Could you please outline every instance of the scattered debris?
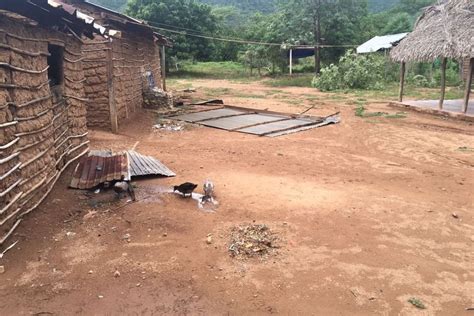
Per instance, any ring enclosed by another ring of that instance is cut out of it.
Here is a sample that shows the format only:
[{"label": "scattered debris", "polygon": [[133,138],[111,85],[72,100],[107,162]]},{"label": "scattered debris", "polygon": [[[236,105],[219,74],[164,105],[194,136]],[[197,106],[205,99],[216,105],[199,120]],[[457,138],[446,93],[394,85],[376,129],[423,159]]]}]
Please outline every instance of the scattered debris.
[{"label": "scattered debris", "polygon": [[212,235],[208,235],[206,241],[207,244],[209,245],[213,243],[213,240]]},{"label": "scattered debris", "polygon": [[178,90],[178,92],[192,93],[196,92],[196,89],[194,88],[185,88],[187,89]]},{"label": "scattered debris", "polygon": [[420,309],[426,309],[426,307],[423,302],[420,299],[413,297],[408,300],[409,304],[410,303],[414,306]]},{"label": "scattered debris", "polygon": [[100,299],[103,299],[105,297],[102,295],[98,295],[99,300]]},{"label": "scattered debris", "polygon": [[452,215],[453,218],[458,219],[459,217],[457,213],[453,212]]},{"label": "scattered debris", "polygon": [[66,235],[68,238],[72,238],[77,235],[75,234],[77,233],[71,232],[67,232]]},{"label": "scattered debris", "polygon": [[233,227],[231,231],[231,238],[228,250],[233,257],[241,258],[264,257],[272,253],[275,249],[279,247],[275,244],[278,240],[277,236],[271,231],[267,225],[261,224],[253,224],[249,225],[245,225]]},{"label": "scattered debris", "polygon": [[88,211],[88,213],[83,216],[83,220],[88,220],[93,218],[97,215],[97,211]]},{"label": "scattered debris", "polygon": [[143,92],[143,104],[144,108],[151,109],[172,109],[174,105],[174,97],[172,93],[168,92],[156,87]]},{"label": "scattered debris", "polygon": [[161,120],[161,122],[153,126],[153,129],[158,130],[162,130],[174,132],[181,131],[185,129],[185,124],[181,122],[179,122],[168,120]]},{"label": "scattered debris", "polygon": [[0,259],[2,259],[4,255],[16,245],[19,241],[19,240],[15,242],[4,250],[1,254],[0,252]]},{"label": "scattered debris", "polygon": [[114,273],[114,277],[117,278],[121,276],[121,274],[117,269]]},{"label": "scattered debris", "polygon": [[93,274],[95,272],[93,270],[89,270],[88,273],[89,274]]},{"label": "scattered debris", "polygon": [[4,274],[5,272],[5,268],[2,264],[2,266],[0,266],[0,274]]},{"label": "scattered debris", "polygon": [[122,236],[122,240],[125,240],[130,241],[131,235],[128,233],[127,233]]},{"label": "scattered debris", "polygon": [[470,307],[468,308],[464,309],[467,311],[474,311],[474,307]]},{"label": "scattered debris", "polygon": [[474,152],[474,148],[469,147],[465,146],[461,146],[463,147],[458,147],[458,150],[464,152]]}]

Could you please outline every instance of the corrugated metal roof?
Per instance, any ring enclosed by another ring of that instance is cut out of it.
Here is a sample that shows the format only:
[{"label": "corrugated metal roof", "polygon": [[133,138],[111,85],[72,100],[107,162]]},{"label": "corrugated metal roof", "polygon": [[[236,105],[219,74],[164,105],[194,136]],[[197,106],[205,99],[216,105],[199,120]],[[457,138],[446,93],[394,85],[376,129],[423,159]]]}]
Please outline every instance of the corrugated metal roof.
[{"label": "corrugated metal roof", "polygon": [[88,157],[82,158],[75,170],[70,186],[71,188],[82,189],[92,189],[105,182],[120,181],[130,181],[132,177],[146,176],[150,176],[154,175],[159,176],[173,177],[177,175],[158,160],[152,157],[142,155],[134,151],[130,151],[114,154],[109,150],[96,150],[90,152]]},{"label": "corrugated metal roof", "polygon": [[63,28],[66,26],[74,31],[79,36],[83,34],[92,39],[94,33],[100,33],[100,30],[90,23],[76,15],[76,11],[71,5],[64,5],[58,0],[26,1],[28,0],[0,0],[0,9],[16,13],[33,20],[48,27],[55,27],[59,26]]},{"label": "corrugated metal roof", "polygon": [[361,45],[357,49],[357,53],[359,54],[376,52],[382,49],[389,49],[408,35],[408,33],[402,33],[398,34],[389,35],[381,36],[377,36],[373,38]]},{"label": "corrugated metal roof", "polygon": [[138,153],[134,151],[128,151],[127,153],[129,157],[130,165],[130,173],[132,177],[140,176],[159,175],[169,177],[173,177],[177,175],[158,160],[152,157],[143,155]]},{"label": "corrugated metal roof", "polygon": [[129,162],[127,153],[123,153],[107,157],[92,155],[82,158],[76,168],[70,185],[71,188],[82,189],[91,189],[105,182],[120,181],[130,181]]}]

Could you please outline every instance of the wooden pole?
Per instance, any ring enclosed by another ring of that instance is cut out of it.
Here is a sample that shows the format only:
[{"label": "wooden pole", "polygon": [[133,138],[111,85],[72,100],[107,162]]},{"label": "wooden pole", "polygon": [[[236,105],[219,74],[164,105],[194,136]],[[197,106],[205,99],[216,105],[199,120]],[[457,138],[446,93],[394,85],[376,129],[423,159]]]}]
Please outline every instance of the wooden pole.
[{"label": "wooden pole", "polygon": [[404,85],[405,81],[406,63],[404,62],[401,63],[400,72],[400,83],[399,98],[399,102],[402,102],[403,100]]},{"label": "wooden pole", "polygon": [[289,66],[290,76],[292,76],[293,72],[293,49],[290,49],[289,62]]},{"label": "wooden pole", "polygon": [[113,54],[112,39],[110,39],[107,52],[107,76],[109,104],[109,108],[111,124],[111,129],[113,133],[118,133],[118,121],[116,105],[115,99],[114,78]]},{"label": "wooden pole", "polygon": [[440,110],[443,109],[443,105],[445,97],[446,83],[446,75],[447,59],[445,56],[442,60],[441,69],[441,94],[439,102],[439,108]]},{"label": "wooden pole", "polygon": [[165,92],[167,90],[166,85],[166,60],[165,45],[161,46],[161,66],[162,84],[162,88]]},{"label": "wooden pole", "polygon": [[472,58],[471,57],[468,71],[468,75],[466,79],[466,87],[464,100],[463,109],[462,108],[463,113],[467,113],[469,103],[471,87],[472,87],[472,79],[474,71],[474,58]]}]

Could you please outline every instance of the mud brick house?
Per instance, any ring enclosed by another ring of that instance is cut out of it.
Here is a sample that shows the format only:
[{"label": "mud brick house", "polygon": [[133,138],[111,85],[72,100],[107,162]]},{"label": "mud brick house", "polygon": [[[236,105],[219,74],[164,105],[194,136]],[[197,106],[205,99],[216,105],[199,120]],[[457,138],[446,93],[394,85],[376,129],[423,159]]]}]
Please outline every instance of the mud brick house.
[{"label": "mud brick house", "polygon": [[159,56],[164,54],[164,47],[169,45],[168,39],[154,32],[152,28],[140,21],[83,0],[61,0],[61,2],[73,6],[83,13],[93,18],[96,23],[106,26],[108,30],[106,36],[97,35],[93,40],[85,39],[83,50],[84,59],[83,63],[86,77],[85,88],[87,99],[87,120],[90,127],[105,129],[117,132],[120,124],[127,120],[136,111],[143,106],[143,91],[148,88],[150,77],[157,87],[163,88],[162,71],[161,63],[165,61]]},{"label": "mud brick house", "polygon": [[65,168],[88,151],[88,145],[86,119],[86,95],[84,89],[85,76],[82,66],[82,42],[79,36],[85,35],[93,37],[94,27],[65,10],[52,0],[1,0],[0,5],[0,247],[21,221],[23,216],[34,210],[50,191]]}]

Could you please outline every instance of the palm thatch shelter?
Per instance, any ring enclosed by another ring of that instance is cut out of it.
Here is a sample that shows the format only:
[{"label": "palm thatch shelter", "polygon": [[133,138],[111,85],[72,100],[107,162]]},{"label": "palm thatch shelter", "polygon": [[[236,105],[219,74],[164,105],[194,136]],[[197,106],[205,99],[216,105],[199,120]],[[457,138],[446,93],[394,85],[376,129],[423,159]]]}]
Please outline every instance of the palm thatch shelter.
[{"label": "palm thatch shelter", "polygon": [[420,62],[430,62],[441,57],[442,62],[441,89],[441,94],[439,102],[439,109],[443,109],[443,105],[445,96],[446,70],[447,58],[462,60],[469,59],[469,64],[464,101],[462,105],[462,112],[466,113],[468,108],[474,65],[474,4],[473,0],[438,0],[436,4],[426,8],[416,23],[414,30],[392,50],[391,57],[393,60],[401,63],[400,93],[399,100],[401,103],[403,99],[403,93],[406,63],[411,61]]}]

